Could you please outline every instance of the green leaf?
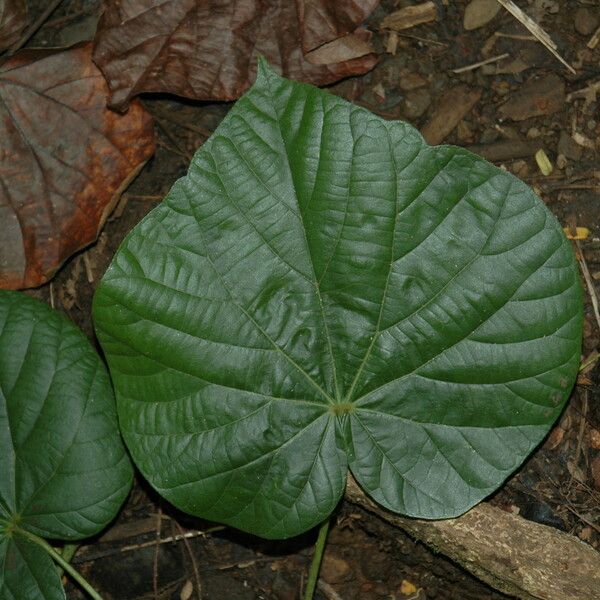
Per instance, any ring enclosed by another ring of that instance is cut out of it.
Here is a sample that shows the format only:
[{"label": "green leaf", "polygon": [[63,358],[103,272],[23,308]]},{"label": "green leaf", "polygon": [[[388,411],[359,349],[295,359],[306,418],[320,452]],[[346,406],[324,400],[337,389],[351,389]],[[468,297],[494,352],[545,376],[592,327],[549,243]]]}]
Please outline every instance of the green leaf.
[{"label": "green leaf", "polygon": [[65,600],[65,594],[56,568],[47,552],[39,546],[16,533],[9,537],[0,534],[0,600]]},{"label": "green leaf", "polygon": [[[64,598],[56,572],[46,552],[20,534],[22,530],[44,537],[72,540],[87,537],[99,531],[115,516],[132,484],[132,468],[119,434],[115,403],[108,374],[99,356],[82,333],[66,318],[42,303],[17,292],[0,291],[0,564],[4,565],[0,577],[0,598],[13,598],[18,581],[28,593],[17,598]],[[51,570],[55,577],[46,578]]]},{"label": "green leaf", "polygon": [[255,86],[239,100],[194,158],[188,173],[123,242],[96,293],[94,310],[97,332],[112,371],[123,434],[139,469],[159,492],[183,510],[267,537],[294,536],[326,518],[342,495],[348,467],[369,495],[392,510],[425,519],[458,516],[497,488],[539,442],[560,413],[573,384],[579,359],[582,324],[581,289],[573,253],[556,220],[527,185],[457,146],[428,147],[416,130],[403,122],[388,122],[327,92],[280,78],[263,62]]}]

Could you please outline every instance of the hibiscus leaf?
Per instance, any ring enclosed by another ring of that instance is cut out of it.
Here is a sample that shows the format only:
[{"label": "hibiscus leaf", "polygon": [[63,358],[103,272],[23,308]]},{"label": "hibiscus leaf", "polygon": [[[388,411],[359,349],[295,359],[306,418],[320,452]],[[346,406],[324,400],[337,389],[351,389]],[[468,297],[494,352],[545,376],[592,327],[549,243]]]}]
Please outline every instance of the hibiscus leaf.
[{"label": "hibiscus leaf", "polygon": [[114,517],[132,484],[132,467],[119,434],[114,397],[106,368],[88,340],[67,318],[40,302],[19,293],[0,290],[0,598],[30,600],[64,598],[59,576],[42,538],[74,540],[91,536],[107,525]]},{"label": "hibiscus leaf", "polygon": [[0,528],[0,597],[4,600],[65,600],[65,595],[58,572],[51,558],[43,548],[15,533],[9,536],[3,534]]},{"label": "hibiscus leaf", "polygon": [[94,303],[95,323],[116,386],[118,410],[125,439],[139,468],[159,492],[183,510],[270,538],[299,534],[327,516],[341,497],[348,468],[371,497],[394,511],[425,518],[458,516],[497,488],[541,440],[559,414],[573,385],[579,359],[582,324],[581,288],[572,250],[555,218],[525,184],[469,152],[452,146],[429,147],[416,130],[403,122],[389,122],[319,89],[282,79],[262,62],[257,80],[194,157],[188,173],[124,241],[98,289]]}]

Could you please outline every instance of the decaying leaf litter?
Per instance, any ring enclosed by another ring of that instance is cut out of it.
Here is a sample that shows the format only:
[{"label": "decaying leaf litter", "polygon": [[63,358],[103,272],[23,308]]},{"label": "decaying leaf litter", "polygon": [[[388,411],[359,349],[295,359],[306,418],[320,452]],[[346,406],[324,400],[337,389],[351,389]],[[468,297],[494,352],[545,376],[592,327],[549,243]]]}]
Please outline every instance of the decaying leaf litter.
[{"label": "decaying leaf litter", "polygon": [[[476,29],[464,29],[464,2],[447,8],[432,21],[402,30],[377,32],[373,41],[381,55],[380,63],[370,75],[338,84],[336,92],[387,117],[405,119],[420,126],[456,121],[454,128],[445,134],[445,141],[479,149],[535,187],[565,227],[588,227],[588,236],[579,242],[593,287],[599,262],[597,214],[594,195],[598,189],[597,174],[595,104],[597,49],[588,47],[598,26],[594,4],[568,3],[533,3],[529,13],[546,30],[578,74],[574,77],[508,14],[498,11],[492,20]],[[590,303],[586,312],[585,356],[588,367],[582,371],[578,388],[564,417],[540,451],[494,500],[496,504],[578,535],[593,545],[597,543],[597,457],[598,451],[594,351],[598,344],[598,331]],[[123,235],[184,171],[188,156],[224,116],[227,106],[202,107],[166,100],[146,100],[159,122],[157,155],[126,194],[120,206],[121,216],[108,223],[98,245],[69,262],[52,283],[36,293],[66,310],[90,332],[87,316],[92,289]],[[480,588],[472,593],[463,578],[454,593],[449,580],[455,577],[437,566],[419,571],[400,564],[389,548],[393,538],[382,536],[374,543],[385,569],[354,565],[361,546],[372,549],[363,534],[371,520],[346,508],[332,537],[335,551],[322,576],[340,597],[372,597],[393,593],[402,598],[412,582],[429,597],[485,597]],[[231,567],[239,578],[239,597],[295,597],[305,554],[271,561],[243,556],[241,567]],[[215,588],[208,571],[202,572],[202,553],[208,552],[206,539],[194,540],[207,597],[226,581],[237,582],[230,571],[221,572]],[[51,18],[58,22],[37,35],[56,35],[74,13],[74,20],[87,18],[81,6],[65,4]],[[150,568],[145,583],[130,598],[152,589],[154,552],[141,548],[131,556],[133,563],[147,552]],[[143,505],[143,493],[138,489],[126,514],[151,514],[157,509]],[[368,23],[375,32],[384,17],[398,9],[392,5],[379,8]],[[543,176],[534,157],[542,149],[552,162],[552,174]],[[190,559],[181,546],[164,545],[175,553],[180,553],[189,569],[180,578],[195,581]],[[505,54],[507,58],[456,74],[451,71]],[[161,569],[162,548],[157,561],[157,588],[161,588],[170,568]],[[457,89],[453,112],[442,99],[448,89]],[[536,99],[532,104],[517,94],[526,82]],[[546,78],[559,77],[565,91],[542,84]],[[336,537],[346,530],[345,546],[336,547]],[[176,581],[171,591],[183,589],[186,581]],[[244,596],[244,577],[253,591]],[[508,114],[498,118],[501,105]],[[213,538],[211,543],[224,543],[223,538]],[[91,569],[100,568],[100,558]]]}]

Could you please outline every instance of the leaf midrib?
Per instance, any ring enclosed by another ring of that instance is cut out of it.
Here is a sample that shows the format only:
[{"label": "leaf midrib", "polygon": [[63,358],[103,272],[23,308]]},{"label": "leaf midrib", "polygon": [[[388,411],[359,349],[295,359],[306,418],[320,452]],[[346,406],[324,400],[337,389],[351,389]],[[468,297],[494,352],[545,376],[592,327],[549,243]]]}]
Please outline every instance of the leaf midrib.
[{"label": "leaf midrib", "polygon": [[[277,108],[273,99],[274,95],[270,87],[270,72],[266,76],[269,93],[268,97],[271,102],[273,113],[276,117],[277,129],[284,152],[285,162],[287,166],[288,174],[294,190],[294,194],[299,210],[300,228],[310,262],[313,278],[315,291],[319,305],[324,328],[324,332],[332,367],[332,373],[335,399],[326,393],[326,398],[330,404],[336,404],[344,401],[339,388],[336,363],[323,301],[318,278],[317,277],[313,258],[310,245],[307,238],[304,217],[300,208],[300,204],[297,192],[295,187],[293,174],[286,143],[284,138],[279,115]],[[317,165],[317,175],[321,164],[322,148],[322,144],[320,144],[319,157]],[[321,99],[321,106],[323,114],[322,135],[325,124],[325,108]]]}]

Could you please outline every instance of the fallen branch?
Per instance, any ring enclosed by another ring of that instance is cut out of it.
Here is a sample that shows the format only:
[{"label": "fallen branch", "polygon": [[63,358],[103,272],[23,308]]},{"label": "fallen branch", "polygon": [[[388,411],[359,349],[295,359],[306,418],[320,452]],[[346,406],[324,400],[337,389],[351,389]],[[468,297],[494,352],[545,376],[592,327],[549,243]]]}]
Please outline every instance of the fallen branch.
[{"label": "fallen branch", "polygon": [[346,493],[346,499],[380,517],[458,563],[482,580],[499,590],[525,600],[591,600],[600,598],[600,554],[579,539],[550,527],[532,522],[483,502],[459,518],[439,521],[431,521],[401,517],[382,508],[366,497],[354,480],[349,478]]}]

